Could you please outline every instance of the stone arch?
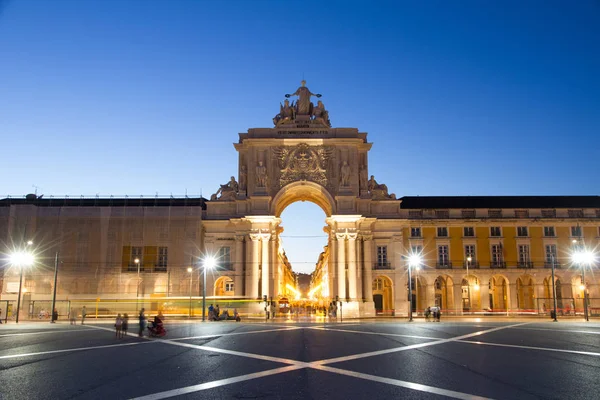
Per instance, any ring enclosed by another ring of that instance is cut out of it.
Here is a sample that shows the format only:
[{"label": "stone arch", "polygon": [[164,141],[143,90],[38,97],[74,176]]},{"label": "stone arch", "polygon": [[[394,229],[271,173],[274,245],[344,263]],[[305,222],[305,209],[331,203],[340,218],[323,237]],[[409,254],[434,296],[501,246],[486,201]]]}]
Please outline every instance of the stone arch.
[{"label": "stone arch", "polygon": [[[546,312],[553,308],[553,302],[552,279],[551,275],[546,276],[543,282],[544,294],[544,298],[539,306],[539,307],[542,312]],[[563,289],[561,283],[561,275],[555,273],[556,292],[557,308],[562,308]]]},{"label": "stone arch", "polygon": [[437,306],[442,308],[442,310],[446,310],[453,307],[454,301],[454,294],[453,290],[454,284],[452,277],[448,275],[438,275],[434,281],[434,304]]},{"label": "stone arch", "polygon": [[509,289],[509,282],[508,278],[504,275],[500,274],[495,274],[490,278],[489,285],[490,309],[493,311],[504,312],[508,311]]},{"label": "stone arch", "polygon": [[[233,286],[234,282],[230,276],[222,276],[215,280],[213,291],[215,296],[234,296],[235,292],[235,287]],[[234,290],[226,290],[230,288],[229,284]]]},{"label": "stone arch", "polygon": [[471,312],[481,310],[481,293],[480,288],[481,282],[478,276],[472,273],[468,275],[463,276],[461,281],[462,297],[461,303],[463,312]]},{"label": "stone arch", "polygon": [[320,207],[328,218],[336,214],[336,204],[334,199],[326,188],[316,183],[308,181],[299,181],[291,183],[280,189],[271,202],[270,213],[276,217],[280,217],[285,208],[297,201],[309,201]]},{"label": "stone arch", "polygon": [[[584,307],[584,292],[585,288],[582,275],[579,273],[577,273],[571,277],[571,288],[572,298],[568,303],[564,305],[565,311],[567,314],[574,313],[583,313]],[[589,278],[585,280],[589,283]]]},{"label": "stone arch", "polygon": [[533,311],[536,309],[535,304],[535,283],[534,279],[531,275],[527,274],[523,274],[517,278],[516,285],[517,295],[518,309],[526,311]]},{"label": "stone arch", "polygon": [[372,284],[373,292],[373,300],[375,304],[375,309],[377,314],[393,314],[394,310],[394,293],[393,280],[386,275],[378,275],[374,277]]}]

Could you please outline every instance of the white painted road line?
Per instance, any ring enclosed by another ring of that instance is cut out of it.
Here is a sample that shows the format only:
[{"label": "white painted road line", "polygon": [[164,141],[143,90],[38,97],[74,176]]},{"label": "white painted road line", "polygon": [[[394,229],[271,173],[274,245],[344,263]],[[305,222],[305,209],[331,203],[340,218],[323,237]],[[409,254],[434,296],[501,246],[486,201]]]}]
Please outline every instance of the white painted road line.
[{"label": "white painted road line", "polygon": [[431,337],[411,335],[400,334],[390,333],[384,333],[365,331],[357,331],[342,329],[327,328],[317,327],[306,327],[306,329],[340,332],[349,333],[361,334],[370,335],[391,336],[396,337],[403,337],[419,339],[432,340],[438,340],[441,338],[435,337]]},{"label": "white painted road line", "polygon": [[488,342],[474,341],[462,340],[458,340],[457,343],[463,343],[483,345],[501,347],[515,348],[531,350],[546,351],[554,352],[569,353],[583,355],[593,356],[600,357],[600,353],[593,352],[572,350],[547,348],[532,346],[517,345],[494,343]]},{"label": "white painted road line", "polygon": [[245,375],[200,384],[167,391],[148,395],[135,398],[131,400],[157,400],[196,392],[217,387],[254,379],[270,376],[303,368],[305,367],[302,366],[292,365]]},{"label": "white painted road line", "polygon": [[42,355],[51,354],[62,353],[83,351],[90,350],[111,348],[118,347],[131,346],[150,343],[154,343],[151,341],[146,341],[142,342],[122,343],[112,345],[92,346],[79,348],[75,348],[58,350],[53,350],[40,352],[26,353],[16,354],[0,356],[0,359],[5,359],[26,357]]},{"label": "white painted road line", "polygon": [[593,334],[600,335],[600,331],[577,330],[560,329],[542,328],[538,328],[529,327],[525,328],[514,328],[512,329],[523,330],[535,330],[546,331],[550,331],[558,333],[564,332],[567,333],[574,333]]},{"label": "white painted road line", "polygon": [[60,333],[80,332],[85,331],[92,331],[95,329],[86,328],[84,329],[79,329],[57,330],[52,330],[36,332],[15,333],[11,334],[4,334],[0,335],[0,337],[12,337],[16,336],[37,335],[45,334]]},{"label": "white painted road line", "polygon": [[418,391],[430,393],[458,399],[471,400],[489,400],[489,398],[474,395],[425,385],[417,383],[382,377],[331,367],[322,365],[317,366],[313,366],[313,368],[320,370],[347,376],[397,386]]},{"label": "white painted road line", "polygon": [[197,339],[205,339],[222,337],[238,335],[254,334],[270,332],[285,331],[304,329],[301,327],[285,327],[283,328],[272,329],[264,330],[251,331],[241,332],[237,332],[217,334],[194,336],[185,337],[181,338],[177,338],[169,339],[171,341],[177,341]]},{"label": "white painted road line", "polygon": [[500,330],[511,328],[511,327],[524,325],[529,323],[521,323],[502,327],[498,327],[482,331],[480,331],[455,337],[417,344],[400,347],[395,348],[364,353],[318,361],[316,363],[322,365],[335,363],[381,355],[397,352],[432,346],[436,345],[468,338],[481,335]]}]

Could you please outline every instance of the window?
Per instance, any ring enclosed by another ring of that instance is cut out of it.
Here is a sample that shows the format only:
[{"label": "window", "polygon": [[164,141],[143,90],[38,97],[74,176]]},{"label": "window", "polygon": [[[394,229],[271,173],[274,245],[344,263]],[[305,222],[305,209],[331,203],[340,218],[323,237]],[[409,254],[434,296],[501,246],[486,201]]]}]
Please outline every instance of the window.
[{"label": "window", "polygon": [[582,231],[580,226],[572,226],[571,229],[571,237],[581,237],[582,235]]},{"label": "window", "polygon": [[414,238],[420,238],[421,236],[421,228],[419,227],[411,227],[411,237]]},{"label": "window", "polygon": [[473,237],[475,236],[474,232],[474,228],[472,227],[464,227],[463,230],[463,236],[466,237]]},{"label": "window", "polygon": [[448,246],[446,245],[441,245],[439,246],[438,247],[438,262],[440,266],[448,266],[449,264],[449,255]]},{"label": "window", "polygon": [[556,210],[554,209],[550,209],[546,210],[542,210],[541,213],[543,218],[555,218],[556,216]]},{"label": "window", "polygon": [[501,237],[502,235],[501,231],[501,227],[490,227],[490,236],[493,237]]},{"label": "window", "polygon": [[234,283],[230,281],[225,283],[225,291],[228,292],[233,292],[234,290]]},{"label": "window", "polygon": [[377,264],[380,268],[381,267],[387,266],[388,262],[387,257],[387,246],[377,246]]},{"label": "window", "polygon": [[475,210],[462,210],[461,214],[462,216],[462,218],[474,218],[476,217],[476,213]]},{"label": "window", "polygon": [[554,227],[544,227],[544,237],[555,237],[555,231]]},{"label": "window", "polygon": [[488,216],[491,218],[502,218],[502,210],[490,210],[492,209],[488,210]]},{"label": "window", "polygon": [[504,266],[503,253],[502,245],[500,244],[495,244],[491,246],[491,266],[497,268],[503,268]]},{"label": "window", "polygon": [[469,256],[470,258],[471,256],[472,262],[476,260],[475,249],[475,245],[465,245],[465,260],[467,260]]},{"label": "window", "polygon": [[435,212],[436,218],[441,219],[449,219],[449,211],[447,210],[436,210]]},{"label": "window", "polygon": [[421,210],[413,210],[409,211],[409,218],[414,218],[419,219],[423,217],[423,211]]},{"label": "window", "polygon": [[448,231],[447,227],[438,227],[437,230],[437,237],[448,237]]},{"label": "window", "polygon": [[515,217],[518,218],[529,218],[529,211],[527,210],[515,210]]},{"label": "window", "polygon": [[415,245],[411,246],[411,254],[422,254],[422,246],[418,245]]},{"label": "window", "polygon": [[529,262],[529,245],[519,245],[518,248],[518,259],[519,263],[525,263]]},{"label": "window", "polygon": [[519,226],[521,227],[517,227],[517,236],[520,237],[528,237],[528,227],[524,226]]},{"label": "window", "polygon": [[230,247],[221,247],[219,250],[218,255],[218,259],[217,264],[218,264],[220,268],[230,270],[232,269]]},{"label": "window", "polygon": [[584,214],[583,215],[583,210],[568,210],[568,214],[570,218],[583,218]]},{"label": "window", "polygon": [[166,247],[159,247],[158,250],[158,257],[157,264],[155,269],[158,271],[165,271],[167,270],[168,260],[168,248]]},{"label": "window", "polygon": [[556,265],[557,254],[557,250],[556,245],[552,244],[545,246],[545,259],[546,263],[550,265],[554,262]]}]

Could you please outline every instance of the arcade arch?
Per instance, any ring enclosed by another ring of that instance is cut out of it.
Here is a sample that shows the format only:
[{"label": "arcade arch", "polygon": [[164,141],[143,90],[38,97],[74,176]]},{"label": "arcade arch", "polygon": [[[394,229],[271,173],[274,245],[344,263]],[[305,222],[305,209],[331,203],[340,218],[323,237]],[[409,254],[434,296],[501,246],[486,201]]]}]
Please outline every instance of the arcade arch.
[{"label": "arcade arch", "polygon": [[434,289],[435,305],[442,308],[442,310],[453,308],[454,300],[453,291],[454,283],[451,277],[447,275],[439,275],[434,282]]},{"label": "arcade arch", "polygon": [[508,280],[505,276],[501,275],[495,275],[490,278],[489,285],[490,307],[494,311],[498,311],[502,312],[508,310],[508,301],[509,297],[508,288]]},{"label": "arcade arch", "polygon": [[384,275],[378,275],[373,281],[372,287],[373,299],[375,306],[375,310],[377,314],[392,314],[394,310],[393,295],[393,282],[388,276]]},{"label": "arcade arch", "polygon": [[536,309],[534,302],[534,287],[535,287],[533,278],[529,275],[521,275],[517,280],[516,284],[517,292],[518,309],[528,311]]},{"label": "arcade arch", "polygon": [[232,278],[228,276],[221,276],[215,281],[214,286],[214,296],[235,296],[235,291],[234,282]]}]

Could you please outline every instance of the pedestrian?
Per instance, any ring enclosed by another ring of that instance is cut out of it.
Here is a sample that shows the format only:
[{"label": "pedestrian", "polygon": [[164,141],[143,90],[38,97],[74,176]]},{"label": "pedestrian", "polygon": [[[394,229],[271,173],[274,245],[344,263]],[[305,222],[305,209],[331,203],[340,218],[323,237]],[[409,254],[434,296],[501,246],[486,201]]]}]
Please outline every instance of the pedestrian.
[{"label": "pedestrian", "polygon": [[2,311],[0,308],[0,324],[2,324],[2,318],[1,320]]},{"label": "pedestrian", "polygon": [[145,312],[145,308],[142,308],[139,314],[139,331],[138,335],[139,337],[143,337],[143,333],[145,329],[146,325],[146,319]]},{"label": "pedestrian", "polygon": [[81,324],[83,325],[85,321],[86,315],[87,313],[86,306],[83,306],[81,313],[82,317],[82,321]]},{"label": "pedestrian", "polygon": [[121,332],[122,334],[122,325],[123,321],[120,313],[118,313],[115,323],[115,334],[116,338],[120,338],[122,337]]},{"label": "pedestrian", "polygon": [[58,312],[56,308],[53,311],[52,316],[51,323],[55,323],[58,319]]},{"label": "pedestrian", "polygon": [[77,313],[75,308],[71,308],[70,311],[70,325],[76,325]]},{"label": "pedestrian", "polygon": [[425,312],[425,318],[428,323],[430,321],[431,311],[431,307],[427,307],[427,308]]},{"label": "pedestrian", "polygon": [[208,309],[208,320],[211,321],[214,319],[214,309],[213,304],[210,304],[209,308]]},{"label": "pedestrian", "polygon": [[123,337],[127,335],[128,327],[128,318],[129,318],[127,313],[124,313],[123,320],[122,319],[121,337]]},{"label": "pedestrian", "polygon": [[220,314],[220,309],[218,304],[217,304],[214,310],[215,315],[215,319],[218,319]]}]

